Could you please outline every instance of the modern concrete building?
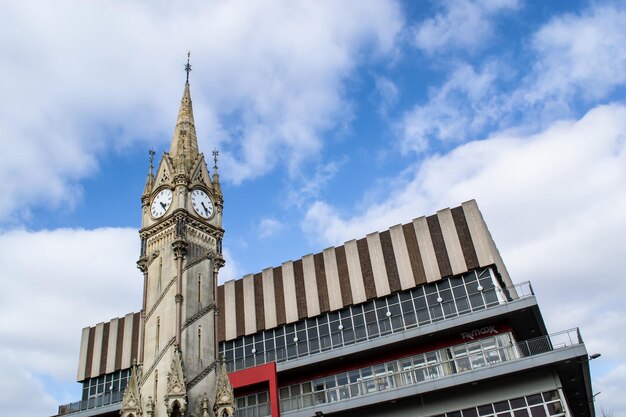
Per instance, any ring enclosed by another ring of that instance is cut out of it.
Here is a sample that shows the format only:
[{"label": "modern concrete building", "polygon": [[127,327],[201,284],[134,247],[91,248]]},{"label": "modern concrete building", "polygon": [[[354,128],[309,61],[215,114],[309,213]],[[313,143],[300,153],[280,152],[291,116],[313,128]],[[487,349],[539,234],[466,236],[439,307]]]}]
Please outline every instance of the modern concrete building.
[{"label": "modern concrete building", "polygon": [[[217,286],[217,275],[223,263],[221,256],[223,202],[216,162],[211,176],[197,145],[189,87],[187,82],[170,152],[164,154],[155,176],[151,168],[142,200],[141,256],[138,264],[145,276],[142,310],[83,329],[77,379],[84,386],[81,401],[59,407],[59,416],[122,416],[229,415],[234,404],[236,417],[370,416],[523,417],[565,416],[594,417],[588,354],[578,329],[547,331],[530,282],[513,283],[474,200],[345,243]],[[217,353],[224,355],[229,377],[218,369]]]}]

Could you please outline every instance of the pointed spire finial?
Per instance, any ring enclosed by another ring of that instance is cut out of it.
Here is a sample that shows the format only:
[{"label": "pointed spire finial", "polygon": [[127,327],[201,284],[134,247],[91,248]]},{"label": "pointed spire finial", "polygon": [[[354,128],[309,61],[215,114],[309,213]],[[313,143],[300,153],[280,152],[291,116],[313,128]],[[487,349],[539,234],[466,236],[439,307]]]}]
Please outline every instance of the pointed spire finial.
[{"label": "pointed spire finial", "polygon": [[185,66],[185,70],[187,74],[186,77],[186,82],[188,85],[189,81],[189,73],[191,72],[190,55],[190,51],[188,51],[188,57],[187,62]]},{"label": "pointed spire finial", "polygon": [[154,149],[149,149],[149,171],[147,177],[146,182],[142,196],[142,203],[146,203],[149,196],[152,191],[154,179],[153,172],[153,164],[155,153]]},{"label": "pointed spire finial", "polygon": [[213,157],[214,161],[214,167],[213,167],[216,172],[218,168],[218,166],[217,165],[219,153],[220,152],[216,149],[215,148],[212,152]]},{"label": "pointed spire finial", "polygon": [[155,155],[155,151],[152,149],[150,149],[149,152],[149,166],[150,174],[152,174],[154,157]]}]

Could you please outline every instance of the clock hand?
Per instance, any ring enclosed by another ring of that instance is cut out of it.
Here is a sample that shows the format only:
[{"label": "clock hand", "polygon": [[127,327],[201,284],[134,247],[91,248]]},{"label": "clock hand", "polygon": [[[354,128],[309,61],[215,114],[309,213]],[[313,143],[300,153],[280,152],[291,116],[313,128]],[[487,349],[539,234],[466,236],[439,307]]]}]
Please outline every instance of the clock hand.
[{"label": "clock hand", "polygon": [[208,217],[209,213],[208,215],[208,210],[204,203],[205,202],[201,202],[201,204],[205,211],[205,213]]},{"label": "clock hand", "polygon": [[162,202],[160,202],[160,204],[164,210],[166,209],[166,205]]}]

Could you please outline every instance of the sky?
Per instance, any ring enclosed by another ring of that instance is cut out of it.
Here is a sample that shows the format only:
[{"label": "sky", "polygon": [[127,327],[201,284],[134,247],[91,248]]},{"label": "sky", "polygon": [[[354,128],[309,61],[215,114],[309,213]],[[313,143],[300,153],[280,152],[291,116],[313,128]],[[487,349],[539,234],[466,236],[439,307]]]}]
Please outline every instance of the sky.
[{"label": "sky", "polygon": [[155,148],[158,157],[169,148],[185,78],[186,51],[191,51],[191,92],[200,147],[207,157],[217,147],[223,192],[226,266],[220,273],[220,281],[234,279],[412,219],[475,198],[515,283],[531,280],[550,333],[579,326],[589,352],[603,354],[591,364],[596,407],[617,416],[626,416],[626,333],[626,307],[621,298],[626,292],[626,81],[626,3],[618,1],[530,0],[348,1],[188,1],[183,4],[160,1],[0,0],[0,285],[0,407],[17,416],[55,415],[58,405],[80,399],[80,385],[75,382],[81,328],[140,310],[142,277],[135,265],[139,254],[140,199],[148,168],[148,149]]}]

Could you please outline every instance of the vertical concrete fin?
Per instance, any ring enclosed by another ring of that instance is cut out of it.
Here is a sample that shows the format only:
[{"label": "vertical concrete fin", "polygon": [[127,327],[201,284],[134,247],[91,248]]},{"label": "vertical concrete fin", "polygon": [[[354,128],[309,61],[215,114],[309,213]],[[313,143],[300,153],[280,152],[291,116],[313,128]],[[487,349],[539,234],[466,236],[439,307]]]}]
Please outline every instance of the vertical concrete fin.
[{"label": "vertical concrete fin", "polygon": [[451,210],[447,208],[437,212],[437,216],[439,221],[448,256],[452,270],[452,274],[456,275],[467,271],[468,269],[464,259],[463,252],[453,219]]},{"label": "vertical concrete fin", "polygon": [[395,257],[401,288],[403,290],[415,287],[415,281],[409,256],[408,248],[406,243],[402,225],[396,225],[389,228],[393,250]]},{"label": "vertical concrete fin", "polygon": [[356,240],[350,240],[344,244],[349,275],[351,291],[354,305],[367,300],[361,267]]},{"label": "vertical concrete fin", "polygon": [[315,269],[314,258],[312,254],[310,254],[303,257],[302,261],[305,293],[307,302],[307,317],[313,317],[320,314],[320,310],[318,290],[317,282],[315,274]]},{"label": "vertical concrete fin", "polygon": [[427,222],[426,217],[422,216],[413,220],[418,246],[421,254],[427,282],[432,282],[441,279],[441,275],[438,264],[433,244]]},{"label": "vertical concrete fin", "polygon": [[77,374],[77,381],[81,381],[89,377],[86,374],[86,367],[87,361],[92,358],[88,358],[88,349],[89,339],[90,327],[86,327],[82,329],[80,348],[79,357],[79,364]]},{"label": "vertical concrete fin", "polygon": [[244,318],[245,334],[248,335],[256,332],[256,307],[254,285],[254,278],[251,273],[243,278],[243,305],[238,307],[244,311]]},{"label": "vertical concrete fin", "polygon": [[100,373],[100,368],[102,347],[103,337],[103,333],[104,323],[98,323],[95,327],[95,331],[93,353],[92,357],[91,372],[90,377],[92,378],[98,376]]},{"label": "vertical concrete fin", "polygon": [[121,369],[130,368],[131,364],[132,350],[133,326],[133,319],[134,313],[130,313],[124,316],[124,329],[122,345]]},{"label": "vertical concrete fin", "polygon": [[256,331],[265,330],[265,306],[263,288],[263,280],[262,273],[255,273],[253,279],[254,303],[255,307],[256,325]]},{"label": "vertical concrete fin", "polygon": [[277,326],[277,320],[275,294],[273,268],[267,268],[262,271],[263,296],[264,304],[265,328],[270,329]]},{"label": "vertical concrete fin", "polygon": [[285,309],[285,318],[287,323],[298,321],[298,310],[296,289],[295,282],[293,261],[289,261],[282,264],[282,272],[283,294]]},{"label": "vertical concrete fin", "polygon": [[[470,231],[476,250],[479,261],[481,260],[481,256],[478,256],[479,247],[485,262],[492,261],[484,265],[495,263],[505,285],[506,286],[512,286],[513,284],[505,265],[491,235],[475,200],[471,200],[462,204],[466,217]],[[480,240],[480,245],[476,242]]]},{"label": "vertical concrete fin", "polygon": [[343,308],[344,304],[342,300],[342,293],[335,252],[335,248],[330,248],[324,249],[323,254],[324,260],[324,264],[329,300],[329,304],[330,310],[337,310]]},{"label": "vertical concrete fin", "polygon": [[224,283],[224,302],[225,336],[225,340],[229,340],[233,339],[237,337],[236,303],[235,288],[235,281],[231,280]]},{"label": "vertical concrete fin", "polygon": [[367,243],[374,281],[376,292],[376,297],[382,297],[387,295],[390,293],[390,289],[381,243],[380,236],[377,232],[366,235]]}]

